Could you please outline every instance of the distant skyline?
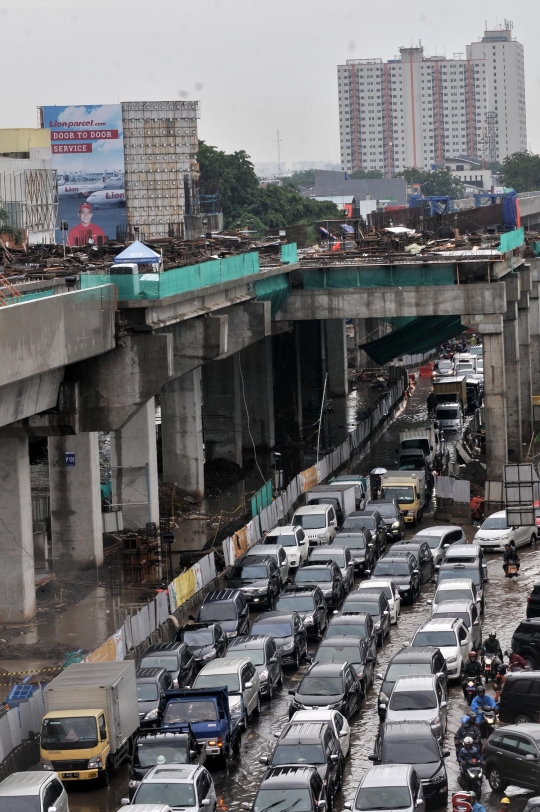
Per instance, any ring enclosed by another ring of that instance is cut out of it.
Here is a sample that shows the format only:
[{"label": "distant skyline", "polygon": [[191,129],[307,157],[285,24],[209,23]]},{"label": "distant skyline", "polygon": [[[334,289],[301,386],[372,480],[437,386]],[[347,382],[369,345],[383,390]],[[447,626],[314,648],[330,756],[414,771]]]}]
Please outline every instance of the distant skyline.
[{"label": "distant skyline", "polygon": [[321,0],[154,0],[93,0],[91,6],[74,5],[72,0],[0,0],[0,23],[3,34],[3,63],[12,88],[0,109],[0,127],[36,127],[38,105],[110,104],[129,100],[197,99],[201,102],[200,138],[227,152],[244,149],[254,162],[277,162],[277,129],[279,133],[282,164],[311,159],[339,164],[337,65],[351,58],[391,58],[401,45],[422,43],[426,54],[464,52],[464,44],[481,38],[487,21],[488,28],[510,16],[515,37],[524,45],[528,140],[530,149],[540,153],[540,65],[537,59],[536,2],[520,0],[512,5],[495,0],[489,4],[459,0],[445,6],[422,0],[407,5],[394,0],[366,5],[358,0],[343,0],[335,7]]}]

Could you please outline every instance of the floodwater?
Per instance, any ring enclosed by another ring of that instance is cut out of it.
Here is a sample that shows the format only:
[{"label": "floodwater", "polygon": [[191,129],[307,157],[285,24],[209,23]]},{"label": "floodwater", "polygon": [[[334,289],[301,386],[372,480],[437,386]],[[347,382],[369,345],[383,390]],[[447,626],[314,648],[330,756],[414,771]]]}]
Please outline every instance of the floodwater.
[{"label": "floodwater", "polygon": [[[258,761],[260,756],[270,756],[276,740],[274,734],[288,722],[289,688],[296,687],[307,667],[304,663],[298,672],[286,672],[283,688],[276,693],[272,702],[264,702],[260,718],[252,722],[243,737],[241,752],[232,758],[226,770],[210,767],[216,786],[219,810],[240,810],[242,802],[252,802],[265,769]],[[520,552],[522,562],[520,579],[510,581],[504,580],[500,556],[489,554],[489,580],[483,630],[486,637],[489,630],[495,629],[504,650],[508,646],[519,619],[525,615],[525,599],[540,574],[540,559],[535,549],[526,548]],[[336,799],[336,812],[342,812],[344,800],[352,800],[361,775],[371,765],[367,757],[372,751],[379,724],[376,703],[378,689],[377,682],[369,694],[363,711],[351,721],[351,753],[346,763],[343,789]],[[420,383],[407,405],[383,434],[354,465],[355,470],[367,472],[377,465],[392,466],[399,431],[414,421],[425,419],[424,403],[430,385],[425,381]],[[109,788],[92,790],[85,787],[69,789],[70,812],[116,812],[120,807],[122,797],[127,797],[128,769],[124,768],[113,777]],[[417,627],[430,617],[430,608],[427,602],[435,587],[427,583],[415,607],[405,607],[397,626],[392,627],[390,639],[379,652],[377,670],[383,672],[389,660],[412,636]],[[466,708],[460,688],[452,686],[450,694],[448,731],[445,746],[452,752],[447,761],[450,794],[457,789],[457,767],[454,755],[453,735]],[[529,794],[516,787],[508,787],[506,793],[512,800],[512,812],[522,812]],[[485,781],[482,802],[488,812],[499,810],[500,796],[491,792]],[[465,530],[470,540],[476,528],[468,526]],[[432,518],[426,514],[422,526],[433,524]],[[315,651],[312,643],[310,653]]]}]

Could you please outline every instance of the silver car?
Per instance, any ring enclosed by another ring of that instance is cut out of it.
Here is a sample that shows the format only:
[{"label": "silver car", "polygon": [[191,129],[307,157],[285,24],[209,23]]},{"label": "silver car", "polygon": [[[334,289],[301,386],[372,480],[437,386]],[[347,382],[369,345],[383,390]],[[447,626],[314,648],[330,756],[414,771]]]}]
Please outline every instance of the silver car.
[{"label": "silver car", "polygon": [[354,802],[345,802],[344,807],[350,810],[358,810],[358,812],[370,812],[374,810],[400,810],[400,812],[424,812],[425,804],[422,786],[419,776],[411,765],[396,765],[380,765],[371,767],[364,773],[357,790]]},{"label": "silver car", "polygon": [[435,736],[442,742],[445,734],[447,721],[447,703],[445,694],[439,680],[436,675],[419,675],[417,676],[401,676],[396,680],[389,700],[385,718],[386,722],[401,722],[424,721],[429,723]]},{"label": "silver car", "polygon": [[427,542],[433,555],[435,567],[439,566],[445,558],[446,552],[450,546],[456,543],[463,544],[467,544],[467,538],[461,527],[449,525],[426,528],[416,534],[411,540],[415,542]]},{"label": "silver car", "polygon": [[32,812],[49,812],[52,808],[59,812],[69,812],[68,798],[65,788],[55,773],[43,771],[15,772],[0,783],[0,810],[32,810]]}]

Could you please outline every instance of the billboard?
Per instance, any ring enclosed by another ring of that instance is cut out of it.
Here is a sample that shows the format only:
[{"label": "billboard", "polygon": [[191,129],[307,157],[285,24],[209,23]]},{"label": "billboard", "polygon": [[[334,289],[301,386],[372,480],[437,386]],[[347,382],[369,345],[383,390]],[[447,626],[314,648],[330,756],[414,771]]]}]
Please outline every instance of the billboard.
[{"label": "billboard", "polygon": [[[125,230],[126,220],[124,176],[124,148],[122,118],[122,106],[118,104],[106,105],[48,106],[42,108],[42,126],[50,129],[52,160],[58,175],[59,219],[68,223],[66,242],[72,246],[85,245],[92,241],[97,244],[117,237],[117,227]],[[62,242],[62,232],[57,229],[56,240]]]}]

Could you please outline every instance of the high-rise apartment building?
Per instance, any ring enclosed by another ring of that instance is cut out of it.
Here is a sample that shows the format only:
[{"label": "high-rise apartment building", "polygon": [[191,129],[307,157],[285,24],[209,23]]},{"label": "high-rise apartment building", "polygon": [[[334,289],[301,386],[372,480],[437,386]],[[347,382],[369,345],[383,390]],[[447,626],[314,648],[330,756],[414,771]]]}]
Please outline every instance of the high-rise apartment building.
[{"label": "high-rise apartment building", "polygon": [[486,31],[481,41],[467,46],[466,59],[459,54],[450,60],[443,56],[425,57],[422,46],[400,48],[400,57],[383,63],[381,59],[347,60],[346,64],[338,66],[341,163],[344,170],[377,169],[389,177],[407,167],[414,166],[425,169],[444,166],[445,158],[467,155],[492,162],[526,147],[523,47],[513,39],[511,22],[498,29]]}]

